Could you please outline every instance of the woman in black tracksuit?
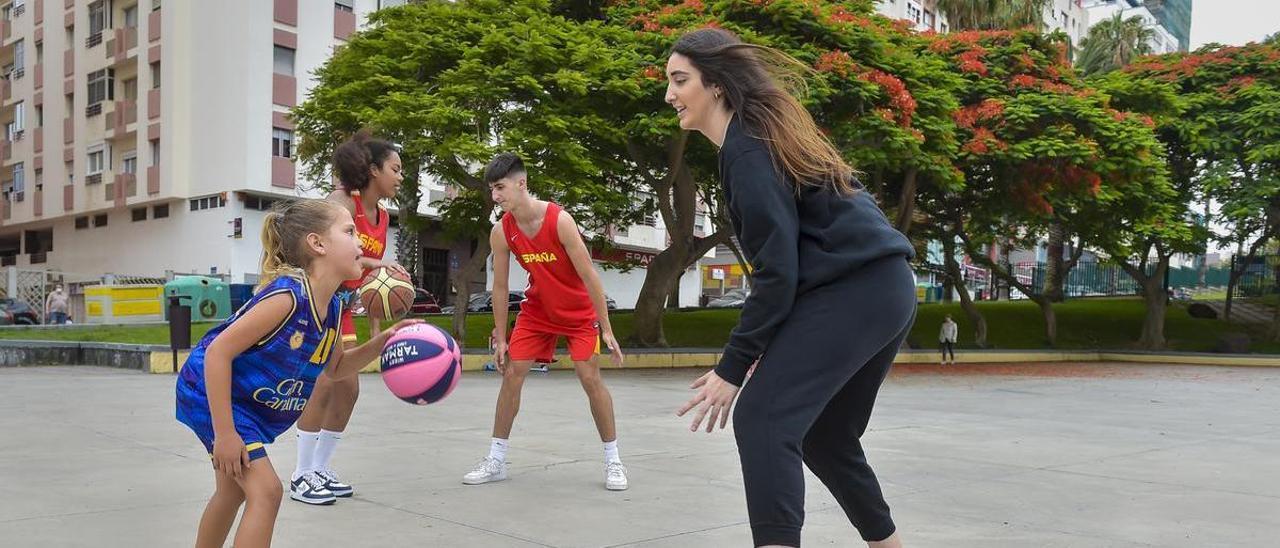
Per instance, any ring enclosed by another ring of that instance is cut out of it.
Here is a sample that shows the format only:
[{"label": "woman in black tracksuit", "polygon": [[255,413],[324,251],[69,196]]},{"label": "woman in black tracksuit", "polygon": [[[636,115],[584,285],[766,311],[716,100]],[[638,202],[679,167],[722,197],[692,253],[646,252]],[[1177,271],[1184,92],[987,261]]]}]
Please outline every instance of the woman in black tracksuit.
[{"label": "woman in black tracksuit", "polygon": [[799,546],[803,514],[804,480],[802,462],[828,487],[864,540],[874,547],[901,546],[890,512],[859,441],[866,428],[877,393],[914,318],[916,302],[909,241],[891,225],[805,109],[773,76],[800,63],[774,50],[742,43],[735,35],[721,29],[702,29],[679,38],[667,63],[668,87],[666,101],[676,108],[682,129],[699,131],[720,147],[719,165],[724,195],[736,233],[752,267],[753,288],[717,367],[693,383],[698,393],[678,414],[697,408],[691,429],[723,427],[750,367],[757,366],[733,414],[755,546]]}]

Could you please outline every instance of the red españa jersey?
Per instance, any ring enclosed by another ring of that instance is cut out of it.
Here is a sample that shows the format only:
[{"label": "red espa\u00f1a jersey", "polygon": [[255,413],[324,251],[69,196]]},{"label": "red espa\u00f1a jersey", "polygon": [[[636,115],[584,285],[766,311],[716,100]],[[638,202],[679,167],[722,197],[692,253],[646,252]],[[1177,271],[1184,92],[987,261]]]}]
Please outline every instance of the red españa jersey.
[{"label": "red espa\u00f1a jersey", "polygon": [[[377,209],[376,218],[372,224],[367,217],[361,199],[359,191],[354,191],[350,194],[355,206],[354,222],[362,253],[366,257],[381,260],[385,253],[387,234],[389,223],[389,214],[379,205]],[[364,277],[368,275],[371,269],[365,269],[360,278],[345,281],[342,285],[349,289],[358,290]]]},{"label": "red espa\u00f1a jersey", "polygon": [[521,231],[513,215],[505,213],[501,220],[507,244],[517,260],[529,274],[529,284],[519,314],[548,321],[556,325],[571,327],[593,322],[597,319],[595,311],[585,284],[572,263],[564,246],[558,237],[557,222],[562,208],[556,204],[549,202],[541,228],[531,237]]}]

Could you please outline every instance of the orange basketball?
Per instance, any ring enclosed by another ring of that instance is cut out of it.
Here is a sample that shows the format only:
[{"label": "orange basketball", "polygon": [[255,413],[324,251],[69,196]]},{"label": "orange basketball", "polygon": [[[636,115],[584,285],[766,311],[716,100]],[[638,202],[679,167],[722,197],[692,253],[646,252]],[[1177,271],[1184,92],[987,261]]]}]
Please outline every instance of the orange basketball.
[{"label": "orange basketball", "polygon": [[363,279],[360,290],[360,298],[368,316],[384,322],[392,322],[403,318],[409,313],[415,296],[414,286],[409,279],[398,272],[386,267],[380,267],[373,270]]}]

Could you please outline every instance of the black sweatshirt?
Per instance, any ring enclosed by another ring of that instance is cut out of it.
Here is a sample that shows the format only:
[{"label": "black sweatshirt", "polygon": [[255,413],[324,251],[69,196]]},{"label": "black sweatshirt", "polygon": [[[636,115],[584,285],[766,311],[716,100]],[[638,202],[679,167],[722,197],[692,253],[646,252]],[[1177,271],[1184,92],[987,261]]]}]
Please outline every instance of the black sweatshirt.
[{"label": "black sweatshirt", "polygon": [[739,323],[733,330],[716,370],[720,378],[740,387],[750,366],[763,354],[779,326],[788,317],[796,297],[822,285],[841,278],[878,258],[895,255],[914,257],[914,250],[905,236],[892,227],[869,193],[860,189],[849,197],[807,186],[797,198],[793,183],[775,167],[766,143],[747,134],[738,116],[732,117],[719,156],[719,170],[732,224],[751,268],[752,289],[744,305]]}]

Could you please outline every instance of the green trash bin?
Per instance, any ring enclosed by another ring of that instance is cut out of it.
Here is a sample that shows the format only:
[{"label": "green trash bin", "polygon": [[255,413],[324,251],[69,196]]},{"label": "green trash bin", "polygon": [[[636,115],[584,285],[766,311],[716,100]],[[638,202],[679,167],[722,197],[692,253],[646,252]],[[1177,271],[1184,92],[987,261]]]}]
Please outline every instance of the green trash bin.
[{"label": "green trash bin", "polygon": [[180,304],[191,308],[191,321],[223,320],[230,316],[232,312],[229,284],[219,279],[201,276],[183,276],[175,279],[165,284],[164,289],[166,299],[177,296]]}]

